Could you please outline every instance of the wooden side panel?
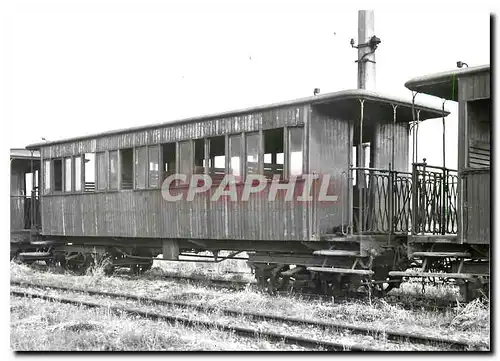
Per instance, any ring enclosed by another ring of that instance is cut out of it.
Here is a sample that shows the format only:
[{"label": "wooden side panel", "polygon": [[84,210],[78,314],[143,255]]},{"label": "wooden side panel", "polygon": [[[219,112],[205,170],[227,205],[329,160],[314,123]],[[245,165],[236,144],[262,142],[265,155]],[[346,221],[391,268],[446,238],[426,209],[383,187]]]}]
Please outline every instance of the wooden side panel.
[{"label": "wooden side panel", "polygon": [[25,197],[21,196],[11,196],[10,201],[10,229],[11,231],[24,229]]},{"label": "wooden side panel", "polygon": [[491,203],[490,172],[489,168],[484,170],[476,171],[464,175],[463,181],[465,186],[464,199],[464,216],[465,222],[463,230],[463,237],[461,237],[464,243],[471,243],[486,244],[490,243],[490,211]]},{"label": "wooden side panel", "polygon": [[314,209],[314,215],[315,233],[323,234],[332,232],[332,228],[342,224],[342,207],[344,204],[344,224],[347,224],[347,178],[343,179],[342,173],[348,171],[349,163],[348,159],[349,149],[350,125],[348,120],[337,119],[315,109],[312,113],[310,125],[309,150],[310,157],[309,162],[310,172],[316,172],[321,175],[329,173],[331,185],[329,188],[328,195],[335,195],[339,197],[337,202],[319,202]]},{"label": "wooden side panel", "polygon": [[389,164],[392,163],[392,145],[394,141],[394,161],[393,170],[408,172],[409,152],[409,131],[407,123],[396,123],[395,125],[391,123],[380,123],[375,125],[375,130],[373,136],[373,147],[372,151],[373,167],[380,169],[389,169]]},{"label": "wooden side panel", "polygon": [[490,71],[486,72],[473,74],[468,76],[460,77],[458,82],[459,90],[458,96],[460,101],[467,101],[481,99],[490,98]]},{"label": "wooden side panel", "polygon": [[303,235],[308,233],[302,229],[303,206],[294,201],[290,202],[279,196],[274,202],[268,202],[269,186],[261,193],[251,194],[249,201],[211,201],[210,197],[215,191],[215,187],[208,193],[197,194],[192,202],[184,200],[169,202],[163,199],[159,190],[129,191],[59,196],[47,196],[43,198],[42,207],[45,215],[43,229],[44,234],[71,236],[92,236],[154,238],[231,239],[272,240],[303,240]]}]

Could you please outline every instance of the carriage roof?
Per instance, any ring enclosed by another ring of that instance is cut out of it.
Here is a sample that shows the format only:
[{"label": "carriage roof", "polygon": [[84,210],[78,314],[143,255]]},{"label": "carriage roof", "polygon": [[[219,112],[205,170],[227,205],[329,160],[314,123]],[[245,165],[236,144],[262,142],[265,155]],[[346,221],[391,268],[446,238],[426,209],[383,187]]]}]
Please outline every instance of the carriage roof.
[{"label": "carriage roof", "polygon": [[443,99],[457,101],[458,99],[458,87],[456,81],[457,78],[483,72],[490,72],[490,64],[486,65],[456,69],[449,71],[431,74],[419,77],[413,78],[406,82],[405,85],[408,89],[422,93],[432,95]]},{"label": "carriage roof", "polygon": [[40,158],[40,155],[38,151],[35,151],[31,152],[30,150],[17,148],[11,148],[10,151],[10,159],[27,159],[36,158]]},{"label": "carriage roof", "polygon": [[[368,122],[372,119],[392,119],[393,115],[393,105],[397,105],[398,121],[412,121],[412,104],[411,100],[398,97],[384,95],[380,93],[361,89],[353,89],[328,93],[265,105],[201,116],[192,117],[175,121],[165,122],[116,130],[47,142],[32,144],[25,147],[28,149],[38,149],[52,145],[102,137],[150,129],[160,128],[185,123],[192,123],[205,121],[218,118],[224,118],[242,115],[284,107],[305,105],[309,104],[318,106],[332,105],[335,107],[330,109],[330,113],[335,116],[340,116],[346,119],[359,119],[360,115],[359,99],[365,99],[364,112],[364,117]],[[415,102],[414,108],[420,110],[420,120],[432,118],[442,117],[443,113],[442,109],[419,102]],[[446,110],[445,115],[450,113]]]}]

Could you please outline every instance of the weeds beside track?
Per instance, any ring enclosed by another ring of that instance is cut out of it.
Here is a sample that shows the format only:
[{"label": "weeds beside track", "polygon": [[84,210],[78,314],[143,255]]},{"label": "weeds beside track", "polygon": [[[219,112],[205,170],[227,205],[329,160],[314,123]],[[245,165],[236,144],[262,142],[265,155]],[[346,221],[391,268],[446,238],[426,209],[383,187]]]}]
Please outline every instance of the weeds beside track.
[{"label": "weeds beside track", "polygon": [[[222,309],[211,306],[202,306],[184,302],[144,297],[134,295],[58,286],[20,282],[11,282],[11,285],[35,288],[49,289],[67,292],[84,293],[93,296],[98,296],[142,302],[146,303],[206,312],[212,312],[216,311],[228,316],[240,316],[261,321],[274,321],[296,326],[311,327],[327,330],[341,330],[360,335],[375,335],[379,338],[384,338],[389,341],[404,342],[409,342],[413,344],[424,344],[445,347],[450,349],[469,350],[476,349],[481,346],[463,341],[419,335],[410,333],[394,332],[366,327],[355,326],[344,323],[333,323],[272,315],[260,313],[243,312],[235,309]],[[303,346],[310,347],[305,344],[312,345],[313,341],[301,337],[287,336],[290,341]],[[326,350],[333,350],[346,349],[345,345],[328,342],[320,347]],[[30,293],[30,297],[38,297],[53,301],[58,301],[59,297],[54,297]],[[375,351],[379,350],[360,346],[349,349],[358,351],[365,350]],[[151,315],[151,313],[134,309],[129,311],[142,316],[141,313]],[[248,328],[237,327],[238,332],[249,334]],[[265,336],[275,340],[284,335],[271,334]],[[26,294],[26,291],[12,291],[18,296]],[[61,299],[72,303],[85,304],[82,302],[73,300]],[[89,307],[106,307],[102,305],[92,303]],[[188,322],[183,317],[175,321]],[[212,324],[213,328],[221,325]],[[155,314],[156,319],[162,315]],[[197,321],[187,320],[191,323]],[[204,326],[210,326],[207,322]],[[227,330],[232,330],[232,326]]]}]

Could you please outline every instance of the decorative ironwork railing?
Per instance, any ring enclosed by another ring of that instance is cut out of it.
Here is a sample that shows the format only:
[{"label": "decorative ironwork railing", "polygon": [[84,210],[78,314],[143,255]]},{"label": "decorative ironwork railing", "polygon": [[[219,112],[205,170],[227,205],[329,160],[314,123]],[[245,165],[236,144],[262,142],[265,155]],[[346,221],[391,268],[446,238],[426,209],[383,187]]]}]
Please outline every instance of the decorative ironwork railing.
[{"label": "decorative ironwork railing", "polygon": [[365,168],[354,167],[350,169],[351,177],[356,172],[356,191],[353,192],[353,226],[355,232],[370,233],[406,233],[410,231],[411,225],[411,184],[412,178],[410,172],[400,172],[381,169]]},{"label": "decorative ironwork railing", "polygon": [[425,163],[418,163],[413,165],[413,173],[380,169],[352,167],[349,171],[351,181],[356,174],[356,187],[350,187],[352,203],[350,220],[352,232],[359,233],[417,234],[421,233],[444,234],[456,234],[458,229],[457,222],[457,200],[458,178],[456,171],[446,168],[429,166]]},{"label": "decorative ironwork railing", "polygon": [[413,228],[413,234],[425,233],[438,234],[456,234],[458,230],[457,217],[457,205],[458,175],[456,170],[440,167],[429,166],[425,163],[417,163],[413,165],[413,184],[415,185],[412,190],[412,205],[414,216],[412,220]]}]

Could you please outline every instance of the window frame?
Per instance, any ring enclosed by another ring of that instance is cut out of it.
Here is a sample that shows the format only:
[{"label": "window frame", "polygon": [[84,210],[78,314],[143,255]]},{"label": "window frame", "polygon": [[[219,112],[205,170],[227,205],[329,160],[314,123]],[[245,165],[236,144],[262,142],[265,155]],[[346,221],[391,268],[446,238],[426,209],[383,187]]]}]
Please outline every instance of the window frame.
[{"label": "window frame", "polygon": [[[52,170],[52,159],[48,158],[44,158],[43,161],[43,172],[42,176],[43,184],[43,195],[47,195],[52,194],[53,190],[52,181],[53,181]],[[47,189],[47,173],[46,168],[47,170],[47,163],[48,165],[48,174],[49,178],[48,187]]]},{"label": "window frame", "polygon": [[[152,144],[147,146],[147,157],[146,178],[146,189],[157,189],[161,187],[161,180],[160,182],[161,177],[160,175],[161,171],[160,171],[162,163],[161,162],[162,152],[162,148],[160,144],[159,143],[157,144]],[[150,166],[150,150],[154,148],[156,148],[156,154],[158,163],[157,164],[158,168],[157,173],[157,185],[155,186],[151,186],[150,183],[150,177],[151,173]]]},{"label": "window frame", "polygon": [[[64,177],[63,186],[63,192],[66,193],[73,193],[74,189],[74,169],[73,162],[74,164],[73,156],[68,156],[70,157],[64,157],[63,160],[63,173]],[[66,180],[67,172],[67,160],[70,160],[70,190],[67,190],[67,178]]]},{"label": "window frame", "polygon": [[[72,170],[73,177],[72,181],[73,185],[72,189],[74,194],[75,193],[83,193],[84,185],[84,180],[82,179],[83,171],[82,173],[83,168],[82,164],[83,160],[83,158],[82,154],[79,154],[72,156],[73,160],[72,162],[73,172]],[[76,166],[77,162],[76,159],[79,158],[80,172],[79,182],[80,188],[78,191],[76,188],[77,181],[76,174]]]},{"label": "window frame", "polygon": [[[297,178],[301,178],[305,174],[306,170],[306,141],[305,126],[300,125],[300,126],[286,126],[284,149],[285,149],[285,160],[284,158],[285,164],[286,177],[285,179],[289,180],[292,176]],[[292,130],[300,129],[302,133],[302,159],[301,172],[299,175],[295,174],[296,175],[291,175],[291,165],[290,163],[291,159],[290,154],[291,156],[291,136]]]},{"label": "window frame", "polygon": [[[65,176],[64,169],[64,157],[58,157],[54,158],[51,158],[51,184],[52,194],[60,194],[64,193],[64,174]],[[61,189],[56,191],[55,187],[55,161],[60,161],[61,163]]]},{"label": "window frame", "polygon": [[[108,150],[106,151],[107,155],[107,163],[106,161],[107,169],[107,180],[106,189],[109,191],[116,191],[120,189],[120,166],[119,168],[120,162],[120,154],[119,149],[111,149],[113,150]],[[111,157],[110,153],[112,153],[113,152],[117,153],[116,154],[116,179],[117,181],[116,188],[112,188],[111,185]]]}]

